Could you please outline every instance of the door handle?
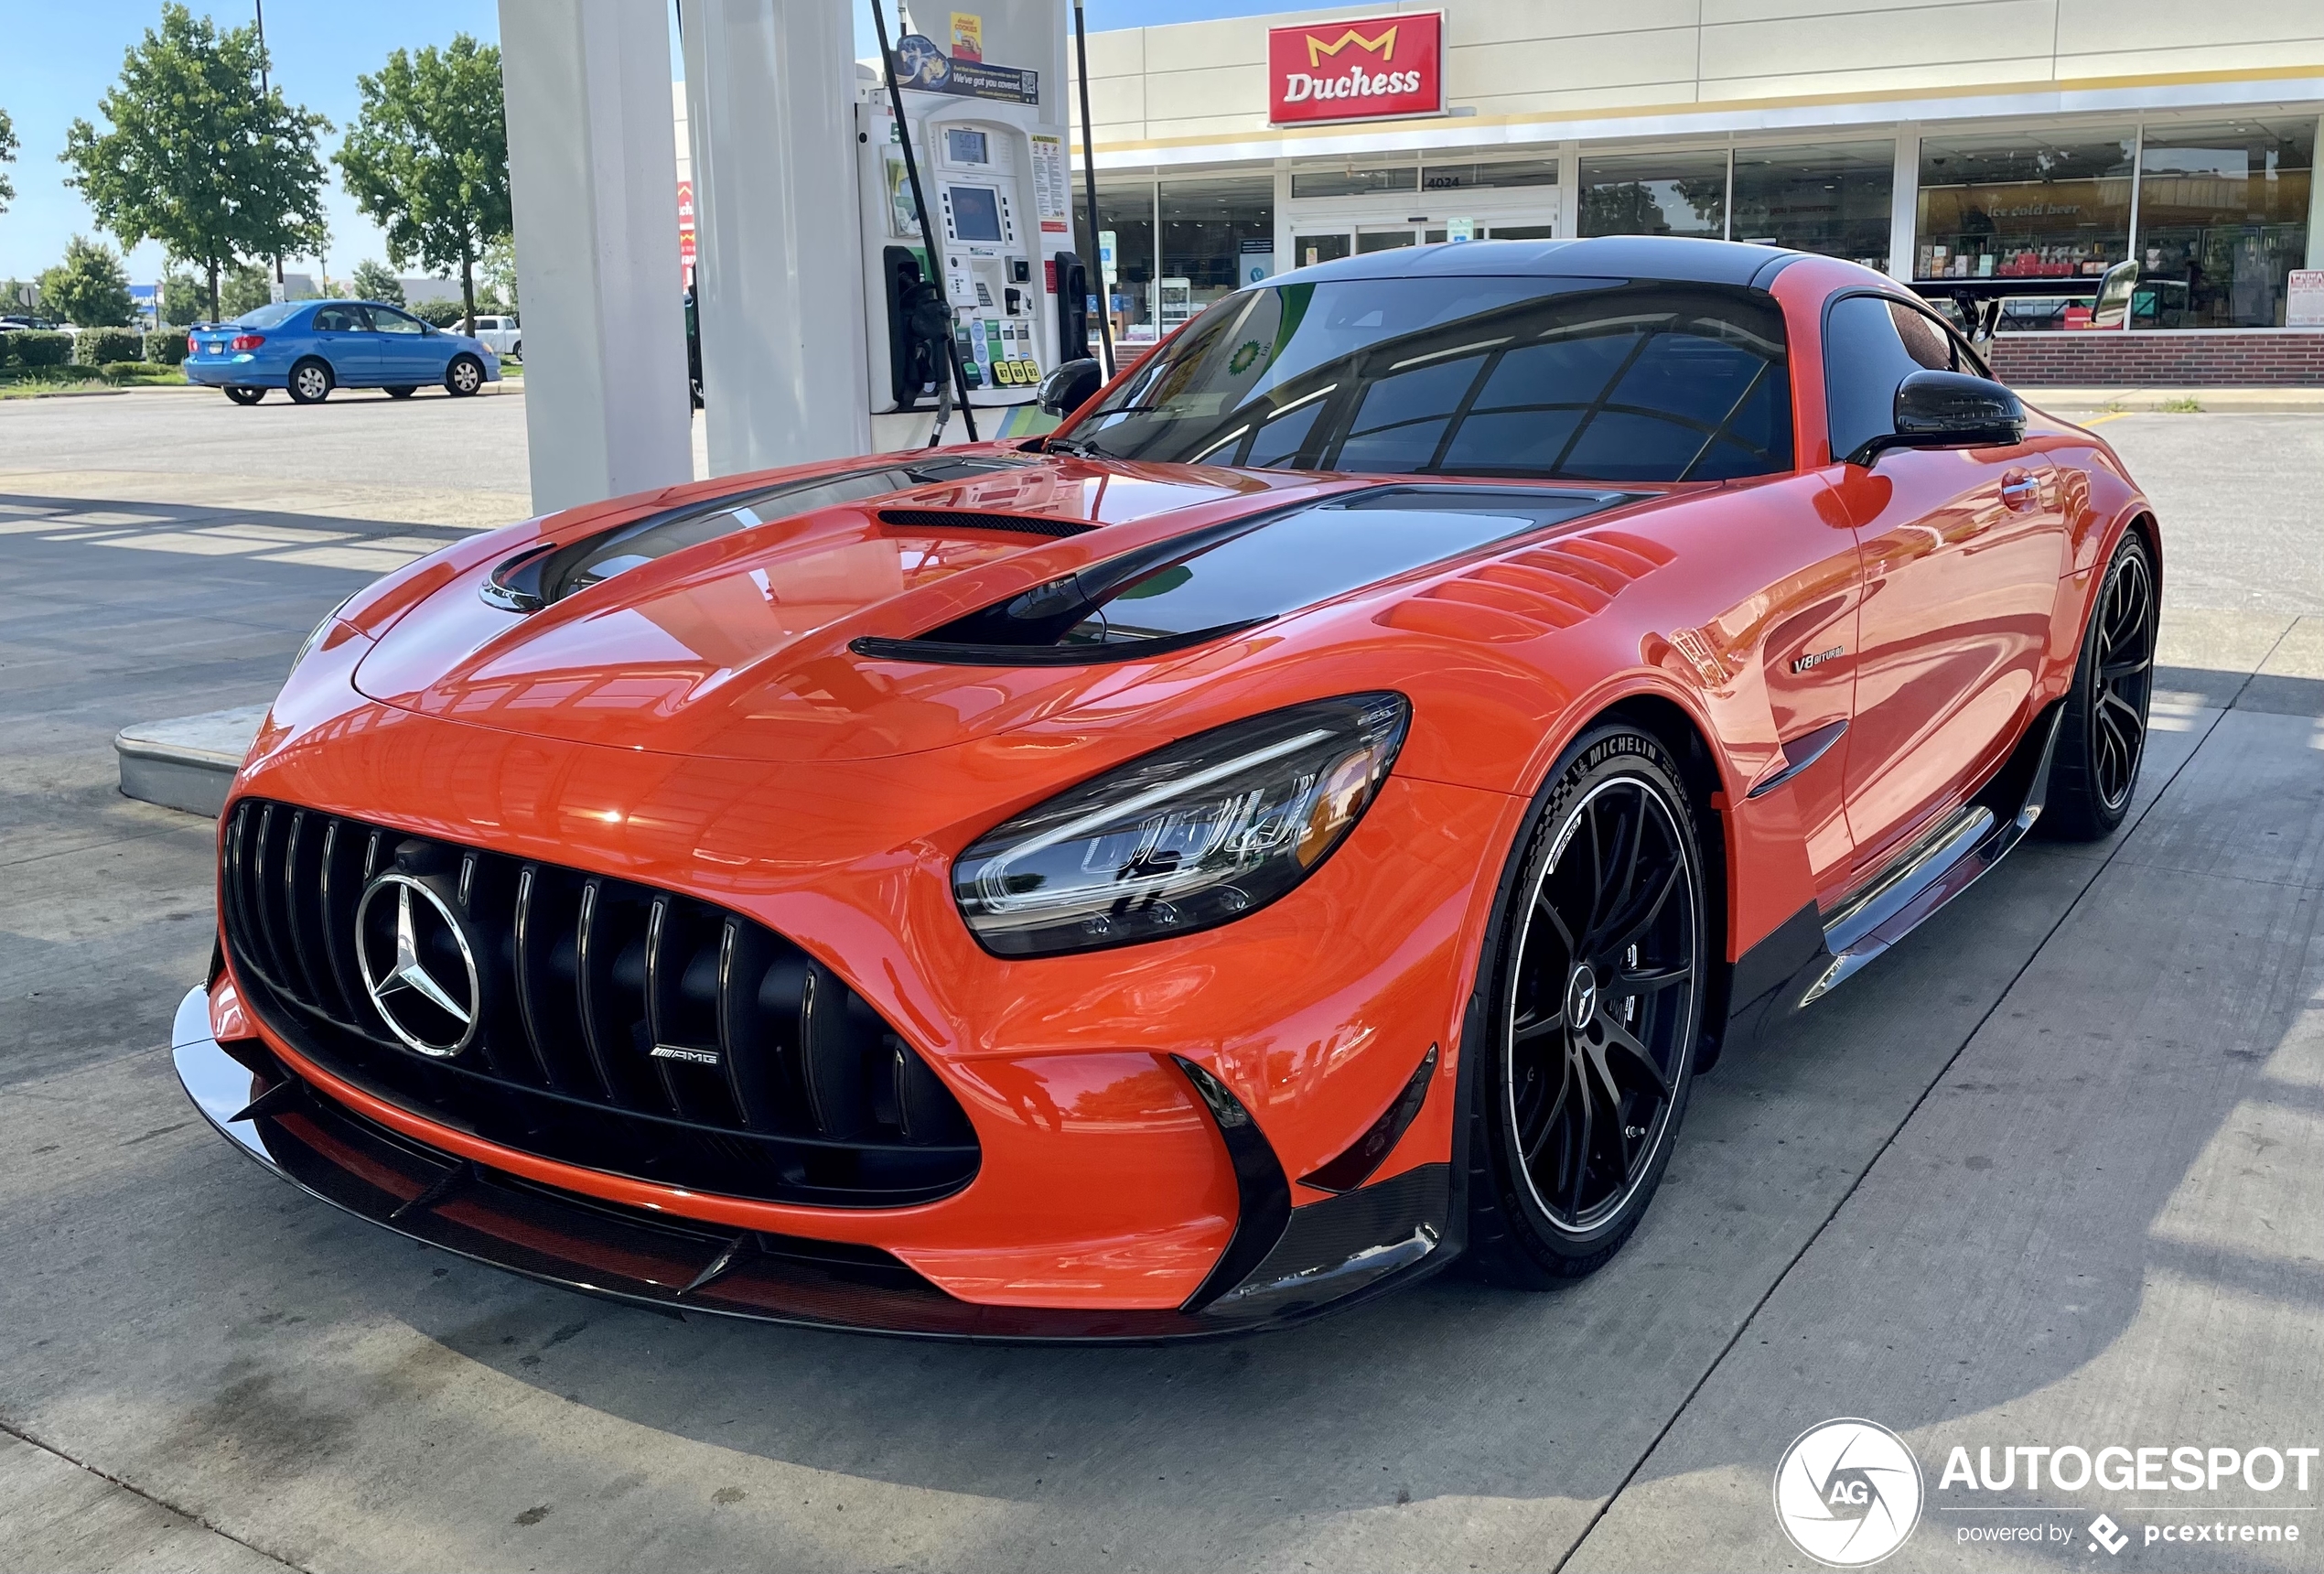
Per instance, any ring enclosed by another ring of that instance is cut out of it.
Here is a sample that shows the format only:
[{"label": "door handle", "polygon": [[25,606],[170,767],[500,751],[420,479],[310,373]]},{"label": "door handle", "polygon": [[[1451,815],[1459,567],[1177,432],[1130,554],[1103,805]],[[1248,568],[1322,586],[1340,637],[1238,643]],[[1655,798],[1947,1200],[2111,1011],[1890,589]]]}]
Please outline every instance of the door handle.
[{"label": "door handle", "polygon": [[2039,506],[2041,491],[2039,480],[2020,469],[2005,472],[1999,489],[1999,496],[2006,506],[2016,512],[2028,512]]}]

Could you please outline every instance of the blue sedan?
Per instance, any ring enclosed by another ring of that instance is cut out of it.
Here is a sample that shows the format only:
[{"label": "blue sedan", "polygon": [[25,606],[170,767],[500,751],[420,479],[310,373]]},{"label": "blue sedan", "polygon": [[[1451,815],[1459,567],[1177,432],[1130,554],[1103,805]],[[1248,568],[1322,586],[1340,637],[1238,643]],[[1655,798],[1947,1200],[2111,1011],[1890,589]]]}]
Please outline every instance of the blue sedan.
[{"label": "blue sedan", "polygon": [[221,388],[237,404],[255,404],[273,388],[285,389],[294,404],[319,404],[337,387],[383,387],[393,397],[408,397],[423,385],[439,384],[455,396],[467,396],[500,376],[500,361],[492,350],[474,338],[431,327],[395,307],[374,302],[301,301],[266,304],[226,324],[191,329],[184,371],[190,383]]}]

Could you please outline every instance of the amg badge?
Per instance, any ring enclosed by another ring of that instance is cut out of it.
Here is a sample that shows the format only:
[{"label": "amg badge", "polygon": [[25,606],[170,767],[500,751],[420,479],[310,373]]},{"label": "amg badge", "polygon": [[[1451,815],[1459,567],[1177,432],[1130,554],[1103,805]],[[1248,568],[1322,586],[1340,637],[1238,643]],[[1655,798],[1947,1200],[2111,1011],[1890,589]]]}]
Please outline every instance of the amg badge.
[{"label": "amg badge", "polygon": [[718,1051],[657,1042],[650,1051],[650,1057],[715,1066],[720,1063],[721,1057]]}]

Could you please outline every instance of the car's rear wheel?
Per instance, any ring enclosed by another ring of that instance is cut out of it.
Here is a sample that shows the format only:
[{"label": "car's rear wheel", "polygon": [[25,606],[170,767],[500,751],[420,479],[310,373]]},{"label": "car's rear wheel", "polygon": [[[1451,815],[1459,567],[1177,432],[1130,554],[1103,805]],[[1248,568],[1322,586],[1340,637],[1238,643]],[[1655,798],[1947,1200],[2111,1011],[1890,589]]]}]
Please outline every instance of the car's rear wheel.
[{"label": "car's rear wheel", "polygon": [[451,394],[463,397],[475,394],[485,381],[482,364],[473,355],[462,354],[454,358],[447,367],[445,377],[445,385]]},{"label": "car's rear wheel", "polygon": [[328,397],[335,386],[335,377],[329,366],[318,359],[307,359],[294,364],[287,380],[287,392],[294,404],[308,404],[320,403]]},{"label": "car's rear wheel", "polygon": [[254,405],[263,400],[267,391],[264,387],[229,386],[224,389],[225,395],[236,404],[244,406]]},{"label": "car's rear wheel", "polygon": [[1568,750],[1529,822],[1517,881],[1484,960],[1491,989],[1487,1034],[1471,1061],[1470,1264],[1488,1280],[1537,1289],[1593,1272],[1609,1259],[1636,1227],[1660,1182],[1688,1097],[1698,1042],[1707,966],[1704,872],[1695,809],[1668,753],[1652,736],[1624,724],[1596,728]]},{"label": "car's rear wheel", "polygon": [[2094,840],[2109,835],[2124,821],[2133,795],[2147,735],[2158,608],[2152,558],[2141,536],[2128,531],[2108,563],[2085,634],[2056,745],[2048,796],[2040,825],[2051,836],[2069,840]]},{"label": "car's rear wheel", "polygon": [[414,385],[396,385],[387,387],[385,391],[393,398],[402,399],[413,396],[416,390]]},{"label": "car's rear wheel", "polygon": [[521,361],[522,358],[522,342],[521,339],[511,343],[507,358],[516,360]]}]

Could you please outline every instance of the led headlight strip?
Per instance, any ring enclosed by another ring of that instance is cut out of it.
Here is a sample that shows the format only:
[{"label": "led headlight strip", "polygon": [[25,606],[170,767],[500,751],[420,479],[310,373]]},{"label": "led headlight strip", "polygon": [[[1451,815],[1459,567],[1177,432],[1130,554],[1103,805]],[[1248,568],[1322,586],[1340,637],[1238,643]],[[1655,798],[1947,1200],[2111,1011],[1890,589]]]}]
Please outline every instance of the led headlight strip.
[{"label": "led headlight strip", "polygon": [[1375,798],[1406,733],[1411,706],[1402,695],[1379,691],[1311,702],[1255,717],[1178,741],[1077,786],[993,829],[970,846],[953,866],[953,892],[964,921],[984,949],[1004,956],[1037,956],[1097,949],[1190,933],[1232,921],[1282,897],[1320,866]]}]

